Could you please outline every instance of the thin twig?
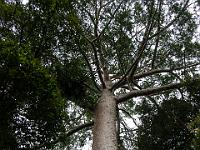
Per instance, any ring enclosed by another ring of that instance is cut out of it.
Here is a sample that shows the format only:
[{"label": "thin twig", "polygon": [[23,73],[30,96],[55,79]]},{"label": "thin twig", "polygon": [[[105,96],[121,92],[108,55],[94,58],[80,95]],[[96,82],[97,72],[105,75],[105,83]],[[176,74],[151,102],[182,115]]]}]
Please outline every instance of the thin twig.
[{"label": "thin twig", "polygon": [[195,64],[186,65],[188,66],[183,66],[175,68],[173,68],[169,69],[171,68],[166,69],[168,68],[164,69],[155,69],[145,72],[136,74],[132,77],[135,79],[138,79],[153,75],[158,73],[171,72],[184,69],[194,67],[200,65],[200,63],[193,63]]},{"label": "thin twig", "polygon": [[134,118],[132,117],[130,113],[123,109],[118,109],[120,110],[130,117],[134,123],[136,127],[138,127],[137,123],[136,123]]}]

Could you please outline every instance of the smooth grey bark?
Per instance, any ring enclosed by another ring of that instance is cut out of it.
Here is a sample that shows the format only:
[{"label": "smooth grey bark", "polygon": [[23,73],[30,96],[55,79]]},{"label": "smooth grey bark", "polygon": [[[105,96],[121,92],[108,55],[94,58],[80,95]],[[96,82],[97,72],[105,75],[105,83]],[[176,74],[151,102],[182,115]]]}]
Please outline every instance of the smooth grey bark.
[{"label": "smooth grey bark", "polygon": [[93,131],[93,141],[92,150],[117,150],[117,142],[116,123],[116,101],[112,92],[108,89],[103,89],[102,92],[99,102],[97,104],[95,112],[94,126]]}]

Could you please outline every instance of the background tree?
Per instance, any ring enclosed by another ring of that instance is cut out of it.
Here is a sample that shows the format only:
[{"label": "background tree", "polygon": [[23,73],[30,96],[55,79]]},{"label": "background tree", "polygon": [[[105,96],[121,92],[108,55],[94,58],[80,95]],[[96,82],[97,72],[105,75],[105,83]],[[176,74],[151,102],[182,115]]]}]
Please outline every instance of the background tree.
[{"label": "background tree", "polygon": [[[60,143],[64,143],[68,149],[82,145],[90,135],[90,131],[81,130],[92,125],[94,119],[93,136],[93,150],[102,150],[106,149],[113,150],[120,148],[132,149],[137,148],[137,143],[130,137],[134,134],[136,134],[135,130],[130,130],[125,120],[127,117],[131,118],[136,113],[135,109],[137,102],[143,99],[149,104],[151,104],[150,110],[153,114],[148,117],[160,117],[164,115],[159,109],[166,109],[166,112],[170,114],[174,103],[182,105],[174,95],[181,95],[182,99],[188,98],[188,93],[183,88],[186,84],[189,75],[194,81],[198,77],[199,53],[198,14],[198,1],[187,0],[183,0],[172,2],[171,0],[133,1],[129,0],[121,1],[117,0],[113,1],[95,0],[90,1],[84,0],[67,1],[47,0],[49,1],[31,0],[26,5],[22,5],[19,1],[13,2],[1,1],[1,42],[4,44],[11,41],[17,48],[10,50],[7,54],[13,54],[13,51],[17,50],[17,55],[23,56],[30,61],[36,61],[39,68],[43,68],[47,74],[42,80],[49,76],[55,86],[54,88],[61,97],[55,96],[58,100],[59,106],[62,106],[59,115],[63,113],[67,115],[67,119],[61,118],[61,130],[55,130],[55,136],[44,142],[37,142],[34,144],[27,144],[27,148],[47,148],[55,145],[60,146]],[[42,83],[42,87],[48,87],[48,81],[44,83],[39,81],[37,84]],[[185,112],[180,111],[178,107],[175,111],[182,116]],[[23,143],[15,139],[19,149]],[[41,97],[44,94],[38,95],[35,94],[34,100]],[[2,50],[10,49],[9,46],[4,46]],[[1,66],[5,64],[5,60],[3,56]],[[183,106],[189,108],[189,104],[183,103]],[[79,140],[74,140],[78,137],[77,131],[79,131]],[[16,136],[15,132],[11,132],[14,138]],[[63,98],[67,98],[64,105]],[[161,103],[164,99],[169,101]],[[56,115],[51,118],[59,118]],[[7,92],[9,89],[0,91]],[[44,91],[40,89],[34,91]],[[12,118],[12,114],[7,118]],[[35,120],[39,117],[37,117],[31,120]],[[19,111],[23,112],[24,108]],[[19,63],[19,67],[23,64]]]},{"label": "background tree", "polygon": [[[192,118],[196,115],[191,103],[188,103],[183,100],[177,99],[170,99],[172,100],[167,100],[162,102],[161,106],[158,111],[154,110],[153,111],[151,107],[144,103],[142,106],[144,106],[140,109],[144,111],[141,116],[142,125],[140,125],[137,132],[138,132],[138,149],[155,149],[159,150],[170,149],[188,149],[186,150],[192,149],[191,147],[192,139],[194,138],[194,134],[189,130],[188,125]],[[145,110],[145,104],[148,110],[148,108],[151,110],[151,111]]]},{"label": "background tree", "polygon": [[177,97],[162,101],[159,108],[157,108],[153,105],[149,103],[145,100],[142,101],[142,103],[137,105],[136,110],[138,110],[140,115],[141,123],[138,128],[137,135],[136,139],[138,144],[138,149],[160,149],[158,150],[165,149],[188,149],[186,150],[193,149],[198,149],[199,145],[199,129],[198,125],[199,123],[198,119],[199,109],[199,81],[188,84],[187,90],[189,95],[188,99],[178,99]]},{"label": "background tree", "polygon": [[[56,11],[61,11],[65,8],[69,8],[69,2],[56,3],[56,1],[32,1],[26,6],[18,1],[8,2],[10,1],[1,1],[0,4],[1,24],[0,29],[0,48],[0,102],[1,113],[0,134],[0,149],[29,149],[50,148],[55,145],[50,143],[66,132],[69,120],[74,120],[74,115],[69,115],[65,112],[68,106],[68,104],[65,99],[67,97],[71,100],[77,99],[82,95],[83,98],[85,90],[83,83],[87,76],[82,70],[81,67],[76,66],[82,63],[78,60],[69,61],[73,58],[60,58],[57,54],[55,58],[55,55],[58,45],[57,40],[65,33],[65,39],[70,38],[73,32],[71,29],[61,22],[65,14],[60,15],[59,13],[55,11],[58,4],[63,7]],[[68,47],[72,48],[70,43],[72,40],[68,42]],[[57,31],[62,29],[64,33]],[[67,138],[65,142],[69,142]],[[59,29],[58,24],[61,24]],[[74,72],[76,76],[73,77]],[[71,10],[67,10],[66,13]],[[60,53],[64,53],[62,50]]]}]

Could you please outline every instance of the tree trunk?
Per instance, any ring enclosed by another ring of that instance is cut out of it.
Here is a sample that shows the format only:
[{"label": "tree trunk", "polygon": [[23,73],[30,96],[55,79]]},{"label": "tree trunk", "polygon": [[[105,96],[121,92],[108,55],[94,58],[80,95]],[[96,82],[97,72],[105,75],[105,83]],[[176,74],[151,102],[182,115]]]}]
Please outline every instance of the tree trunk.
[{"label": "tree trunk", "polygon": [[116,101],[111,91],[107,89],[102,90],[102,94],[98,103],[96,107],[95,114],[94,124],[93,133],[93,141],[92,150],[117,150],[117,143],[116,124]]}]

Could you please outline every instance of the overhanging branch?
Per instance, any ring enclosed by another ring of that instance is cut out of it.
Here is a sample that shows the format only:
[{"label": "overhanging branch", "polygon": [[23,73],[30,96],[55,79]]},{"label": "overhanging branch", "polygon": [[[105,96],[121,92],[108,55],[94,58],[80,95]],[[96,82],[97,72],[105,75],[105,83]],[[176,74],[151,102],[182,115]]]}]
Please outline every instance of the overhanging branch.
[{"label": "overhanging branch", "polygon": [[60,135],[56,140],[50,143],[46,143],[35,147],[31,148],[31,150],[37,150],[44,147],[54,145],[58,143],[62,138],[63,140],[63,136],[65,138],[70,136],[75,133],[85,128],[86,128],[90,127],[94,125],[94,122],[92,121],[87,123],[86,123],[76,127],[70,130],[65,134],[64,135]]},{"label": "overhanging branch", "polygon": [[184,86],[184,83],[173,83],[171,84],[170,84],[158,87],[154,87],[141,90],[135,90],[117,97],[116,98],[118,102],[119,103],[123,102],[129,99],[134,97],[143,96],[154,95],[159,94],[165,91],[170,90],[176,89]]},{"label": "overhanging branch", "polygon": [[94,125],[94,122],[92,121],[93,122],[89,122],[76,127],[68,131],[65,136],[70,136],[75,133],[85,128],[90,127]]},{"label": "overhanging branch", "polygon": [[138,79],[153,75],[159,73],[170,72],[179,70],[186,69],[192,67],[194,67],[200,65],[200,63],[196,63],[192,64],[185,66],[175,68],[167,69],[154,69],[146,72],[135,74],[133,77],[133,79]]}]

